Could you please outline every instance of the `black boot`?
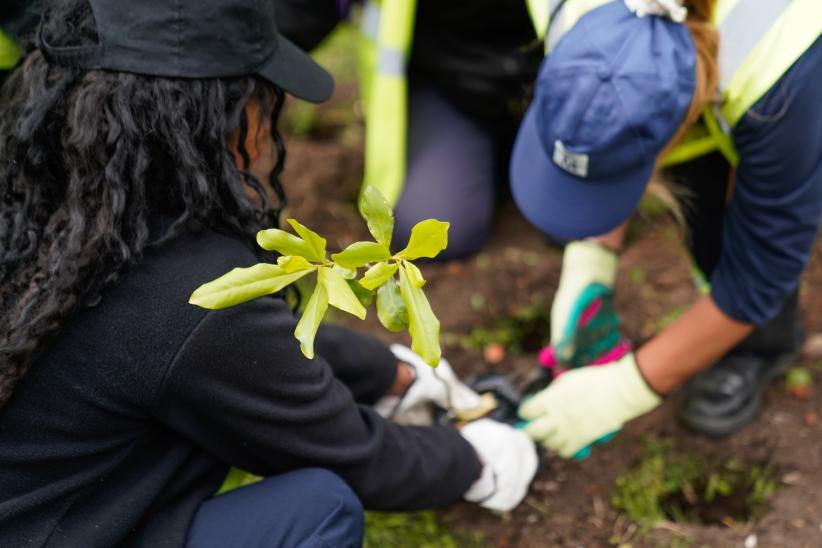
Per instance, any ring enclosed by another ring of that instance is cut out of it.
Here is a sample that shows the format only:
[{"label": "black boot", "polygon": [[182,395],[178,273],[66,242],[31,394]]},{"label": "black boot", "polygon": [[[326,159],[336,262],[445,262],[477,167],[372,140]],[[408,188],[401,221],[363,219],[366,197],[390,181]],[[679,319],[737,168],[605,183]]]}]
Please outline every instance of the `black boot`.
[{"label": "black boot", "polygon": [[798,319],[798,292],[795,292],[786,302],[779,314],[763,327],[756,330],[718,362],[693,378],[684,387],[679,406],[679,416],[684,424],[694,430],[715,437],[722,437],[735,433],[755,419],[761,406],[763,393],[767,383],[785,373],[798,357],[802,341],[802,335]]}]

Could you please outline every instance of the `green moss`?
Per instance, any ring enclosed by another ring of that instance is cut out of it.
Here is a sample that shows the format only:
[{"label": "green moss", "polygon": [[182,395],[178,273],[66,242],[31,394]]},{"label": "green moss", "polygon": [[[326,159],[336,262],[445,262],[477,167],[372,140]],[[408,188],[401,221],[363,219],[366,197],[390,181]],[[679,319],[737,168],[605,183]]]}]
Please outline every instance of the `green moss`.
[{"label": "green moss", "polygon": [[454,532],[447,528],[433,511],[413,513],[394,513],[366,512],[365,548],[467,548],[480,547],[486,545],[482,534],[477,532],[472,533]]},{"label": "green moss", "polygon": [[759,513],[777,486],[770,464],[749,463],[736,459],[720,462],[712,462],[700,456],[678,450],[673,439],[647,440],[644,454],[639,463],[617,477],[612,495],[613,506],[641,524],[651,525],[664,520],[686,523],[726,523],[730,521],[747,521]]},{"label": "green moss", "polygon": [[644,285],[647,281],[647,276],[645,271],[639,267],[635,266],[631,266],[628,270],[627,275],[632,284],[639,285]]},{"label": "green moss", "polygon": [[[550,336],[550,307],[540,301],[517,309],[513,314],[500,318],[496,323],[489,327],[475,327],[463,340],[463,346],[467,348],[481,349],[491,344],[499,344],[505,347],[508,352],[515,355],[525,352],[535,352],[547,343]],[[472,307],[476,304],[472,301]]]}]

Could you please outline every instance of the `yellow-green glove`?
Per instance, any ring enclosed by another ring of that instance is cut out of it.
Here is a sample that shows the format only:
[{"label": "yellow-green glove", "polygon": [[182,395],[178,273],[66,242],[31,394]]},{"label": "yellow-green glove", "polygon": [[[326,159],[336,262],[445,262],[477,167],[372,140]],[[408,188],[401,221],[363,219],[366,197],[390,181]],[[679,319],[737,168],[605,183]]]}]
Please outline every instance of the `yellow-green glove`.
[{"label": "yellow-green glove", "polygon": [[628,421],[652,410],[661,403],[661,398],[648,385],[640,373],[632,351],[619,360],[607,365],[584,367],[566,372],[553,382],[545,389],[521,405],[519,415],[528,422],[524,429],[534,440],[563,457],[569,458],[602,437],[618,430]]},{"label": "yellow-green glove", "polygon": [[[600,299],[612,291],[617,274],[618,258],[614,252],[593,241],[578,241],[567,244],[563,257],[563,266],[558,288],[555,294],[551,311],[551,343],[556,359],[564,366],[578,366],[591,362],[575,363],[586,358],[593,359],[607,352],[620,341],[616,317],[610,309],[602,314],[614,316],[602,319],[606,324],[613,324],[613,330],[607,329],[605,325],[590,326],[594,331],[586,337],[580,337],[578,332],[580,316],[594,299]],[[593,335],[595,339],[598,332],[603,340],[590,340]],[[592,348],[577,348],[578,343]]]}]

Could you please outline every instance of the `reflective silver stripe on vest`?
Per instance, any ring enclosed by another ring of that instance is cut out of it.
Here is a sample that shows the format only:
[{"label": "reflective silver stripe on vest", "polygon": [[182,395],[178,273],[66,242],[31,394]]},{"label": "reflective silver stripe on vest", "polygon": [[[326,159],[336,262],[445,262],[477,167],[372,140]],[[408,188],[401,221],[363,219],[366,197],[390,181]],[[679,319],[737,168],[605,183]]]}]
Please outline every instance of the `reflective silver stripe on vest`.
[{"label": "reflective silver stripe on vest", "polygon": [[720,71],[720,89],[726,89],[730,81],[751,52],[783,12],[789,7],[791,0],[739,0],[719,26],[720,40],[719,65]]},{"label": "reflective silver stripe on vest", "polygon": [[378,39],[380,23],[380,7],[374,2],[367,2],[363,8],[361,18],[361,31],[366,37],[374,41]]},{"label": "reflective silver stripe on vest", "polygon": [[[574,0],[568,0],[559,10],[556,14],[553,20],[549,21],[548,33],[545,40],[546,46],[546,51],[551,51],[563,36],[569,29],[566,28],[567,10],[567,4]],[[563,0],[549,0],[549,15],[553,14]]]},{"label": "reflective silver stripe on vest", "polygon": [[394,48],[381,47],[378,52],[377,71],[381,74],[401,77],[405,75],[405,56],[403,52]]}]

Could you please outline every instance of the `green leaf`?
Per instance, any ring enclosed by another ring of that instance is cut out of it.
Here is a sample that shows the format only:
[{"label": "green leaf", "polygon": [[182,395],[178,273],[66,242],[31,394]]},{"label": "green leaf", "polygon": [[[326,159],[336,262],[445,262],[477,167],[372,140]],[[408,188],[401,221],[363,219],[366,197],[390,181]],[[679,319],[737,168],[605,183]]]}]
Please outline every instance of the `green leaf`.
[{"label": "green leaf", "polygon": [[290,273],[305,269],[316,268],[310,262],[303,257],[299,256],[282,256],[277,259],[277,263],[285,272]]},{"label": "green leaf", "polygon": [[295,337],[299,340],[302,353],[309,359],[313,359],[314,355],[314,340],[316,333],[328,306],[328,296],[325,288],[322,284],[318,284],[315,288],[298,323],[294,332]]},{"label": "green leaf", "polygon": [[366,315],[366,310],[344,279],[339,273],[328,267],[320,267],[318,279],[320,285],[324,287],[328,296],[328,303],[337,308],[353,315],[360,319],[364,319]]},{"label": "green leaf", "polygon": [[326,240],[294,219],[288,219],[287,221],[297,233],[306,243],[311,253],[307,258],[316,262],[324,262],[326,259]]},{"label": "green leaf", "polygon": [[345,268],[335,264],[332,267],[333,270],[342,276],[345,280],[352,280],[356,278],[357,274],[356,269],[351,269]]},{"label": "green leaf", "polygon": [[411,282],[415,287],[420,288],[425,285],[426,281],[423,277],[421,272],[417,266],[412,263],[408,261],[403,261],[403,265],[406,269],[408,275]]},{"label": "green leaf", "polygon": [[332,260],[336,264],[345,268],[355,269],[370,263],[374,263],[387,260],[392,256],[387,246],[380,243],[374,242],[356,242],[340,252],[331,256]]},{"label": "green leaf", "polygon": [[392,277],[380,287],[377,293],[377,314],[380,321],[383,326],[390,331],[395,332],[400,332],[404,330],[408,327],[409,317],[407,308],[401,294],[396,280]]},{"label": "green leaf", "polygon": [[365,288],[369,290],[373,290],[385,283],[388,279],[392,278],[400,266],[396,263],[381,262],[368,269],[359,283]]},{"label": "green leaf", "polygon": [[236,305],[258,297],[275,293],[314,270],[313,265],[305,269],[287,273],[281,266],[263,263],[247,268],[236,268],[220,277],[199,287],[190,297],[189,303],[208,309],[220,309]]},{"label": "green leaf", "polygon": [[423,257],[429,258],[433,258],[446,248],[448,241],[447,237],[450,224],[433,219],[427,219],[416,224],[412,229],[411,235],[407,246],[404,250],[397,254],[397,258],[409,260],[415,259]]},{"label": "green leaf", "polygon": [[441,351],[439,339],[440,323],[434,314],[422,289],[414,286],[407,272],[407,269],[404,264],[400,271],[400,289],[402,297],[408,311],[409,321],[409,330],[412,340],[412,350],[421,356],[425,362],[434,367],[438,366],[441,356]]},{"label": "green leaf", "polygon": [[374,295],[374,291],[364,288],[358,281],[354,280],[348,280],[347,278],[346,282],[352,290],[357,297],[361,304],[365,307],[370,306],[373,300]]},{"label": "green leaf", "polygon": [[267,229],[258,232],[256,240],[259,246],[268,251],[275,251],[284,256],[300,256],[308,259],[312,259],[313,253],[311,247],[302,239],[288,232],[278,229]]},{"label": "green leaf", "polygon": [[390,247],[394,223],[393,213],[389,204],[381,193],[375,187],[368,185],[361,194],[360,203],[360,210],[367,223],[368,229],[376,241],[387,247]]}]

